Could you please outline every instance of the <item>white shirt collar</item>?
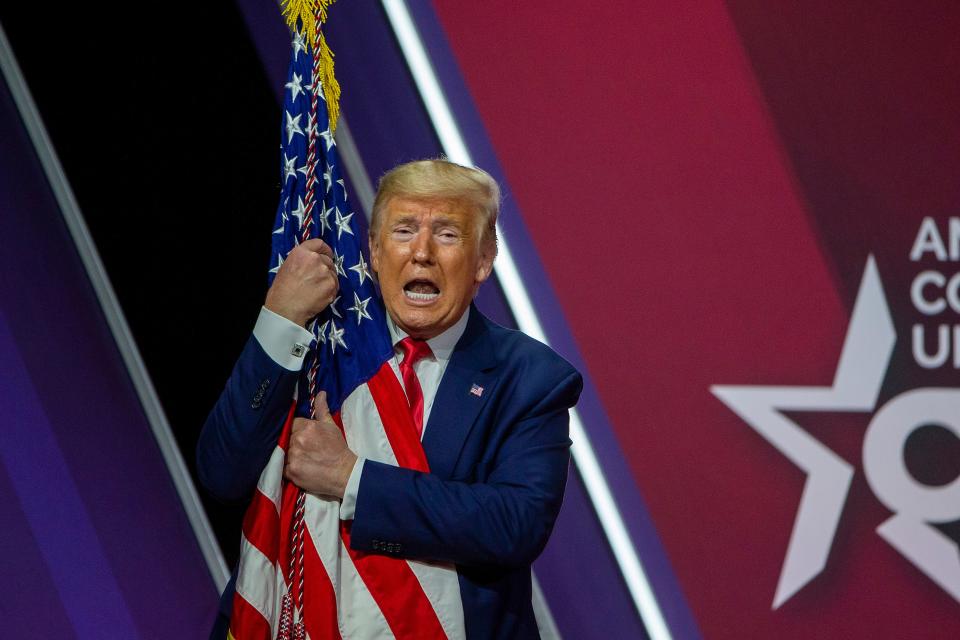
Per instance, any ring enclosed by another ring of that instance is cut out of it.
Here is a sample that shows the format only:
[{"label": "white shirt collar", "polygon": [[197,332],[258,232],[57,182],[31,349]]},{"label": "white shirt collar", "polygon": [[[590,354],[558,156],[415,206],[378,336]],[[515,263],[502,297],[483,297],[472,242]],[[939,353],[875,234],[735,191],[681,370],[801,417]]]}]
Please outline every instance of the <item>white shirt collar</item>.
[{"label": "white shirt collar", "polygon": [[[469,306],[456,323],[438,335],[426,341],[437,361],[445,361],[449,360],[457,343],[465,331],[469,317],[470,311]],[[394,323],[388,312],[386,319],[392,342],[395,349],[398,343],[408,335]]]}]

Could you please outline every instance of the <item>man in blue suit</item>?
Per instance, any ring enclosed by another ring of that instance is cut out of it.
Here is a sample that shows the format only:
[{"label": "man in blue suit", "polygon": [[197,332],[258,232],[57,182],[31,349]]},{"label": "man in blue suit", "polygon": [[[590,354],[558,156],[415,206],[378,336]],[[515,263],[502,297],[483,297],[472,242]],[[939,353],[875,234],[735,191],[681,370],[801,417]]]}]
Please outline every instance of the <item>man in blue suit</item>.
[{"label": "man in blue suit", "polygon": [[[569,460],[568,411],[577,401],[583,383],[578,372],[549,348],[519,332],[500,327],[483,316],[471,303],[479,286],[489,277],[497,250],[495,224],[499,208],[499,188],[488,174],[439,159],[402,164],[381,179],[370,229],[371,263],[380,285],[396,355],[392,367],[406,390],[431,472],[423,473],[357,457],[347,446],[340,431],[324,411],[320,420],[295,419],[287,455],[285,476],[306,492],[341,498],[340,518],[352,520],[351,546],[356,550],[392,556],[449,562],[457,567],[467,638],[536,638],[538,633],[531,603],[531,563],[542,551],[560,509]],[[248,499],[279,435],[310,335],[303,327],[335,298],[338,280],[332,253],[321,240],[309,240],[292,251],[276,276],[254,331],[202,433],[198,449],[199,479],[215,496],[227,500]],[[226,620],[221,617],[212,637],[226,637]],[[224,593],[222,610],[228,616],[233,584]]]}]

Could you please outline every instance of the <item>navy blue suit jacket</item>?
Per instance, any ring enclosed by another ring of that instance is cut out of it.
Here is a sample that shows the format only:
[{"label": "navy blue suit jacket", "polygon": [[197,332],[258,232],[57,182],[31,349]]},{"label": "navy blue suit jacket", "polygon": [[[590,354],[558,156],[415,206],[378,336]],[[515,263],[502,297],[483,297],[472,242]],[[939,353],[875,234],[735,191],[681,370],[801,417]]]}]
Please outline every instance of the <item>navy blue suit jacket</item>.
[{"label": "navy blue suit jacket", "polygon": [[[582,387],[581,375],[554,351],[521,333],[494,324],[472,306],[468,324],[442,377],[422,442],[431,471],[426,474],[367,460],[361,477],[351,538],[354,549],[397,556],[453,562],[457,567],[468,638],[538,638],[531,602],[530,566],[545,545],[560,508],[569,462],[568,409],[576,403]],[[248,499],[276,443],[298,374],[280,368],[251,337],[203,430],[197,451],[200,481],[215,496],[224,500]],[[232,580],[221,601],[228,616],[232,596]],[[475,385],[484,389],[479,397],[471,391]]]}]

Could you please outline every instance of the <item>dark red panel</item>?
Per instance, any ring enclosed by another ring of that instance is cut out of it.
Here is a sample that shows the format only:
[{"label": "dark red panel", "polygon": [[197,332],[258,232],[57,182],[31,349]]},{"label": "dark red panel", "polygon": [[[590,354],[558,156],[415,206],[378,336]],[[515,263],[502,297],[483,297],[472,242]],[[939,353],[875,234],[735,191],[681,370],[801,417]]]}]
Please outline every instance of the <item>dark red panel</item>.
[{"label": "dark red panel", "polygon": [[[842,12],[833,5],[806,11],[796,3],[736,3],[736,25],[722,3],[668,2],[555,3],[465,2],[433,1],[532,237],[695,615],[706,637],[934,637],[958,626],[957,603],[873,532],[888,514],[862,478],[860,451],[870,415],[805,414],[795,418],[858,469],[825,572],[775,612],[771,608],[805,475],[708,392],[711,384],[831,385],[866,256],[876,251],[900,339],[881,403],[918,380],[909,352],[909,283],[917,268],[906,257],[921,217],[960,209],[957,186],[956,118],[939,86],[956,67],[945,27],[896,38],[908,9]],[[892,85],[878,81],[887,72],[899,80]],[[875,38],[894,39],[892,52]]]}]

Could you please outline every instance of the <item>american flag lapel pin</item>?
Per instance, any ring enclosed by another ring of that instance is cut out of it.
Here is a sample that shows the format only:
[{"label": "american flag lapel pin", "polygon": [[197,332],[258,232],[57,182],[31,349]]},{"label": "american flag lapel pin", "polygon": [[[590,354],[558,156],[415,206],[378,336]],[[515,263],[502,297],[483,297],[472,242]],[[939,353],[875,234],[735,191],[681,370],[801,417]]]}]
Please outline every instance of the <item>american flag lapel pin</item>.
[{"label": "american flag lapel pin", "polygon": [[473,384],[470,390],[470,393],[478,397],[481,397],[484,390],[484,388],[476,384]]}]

